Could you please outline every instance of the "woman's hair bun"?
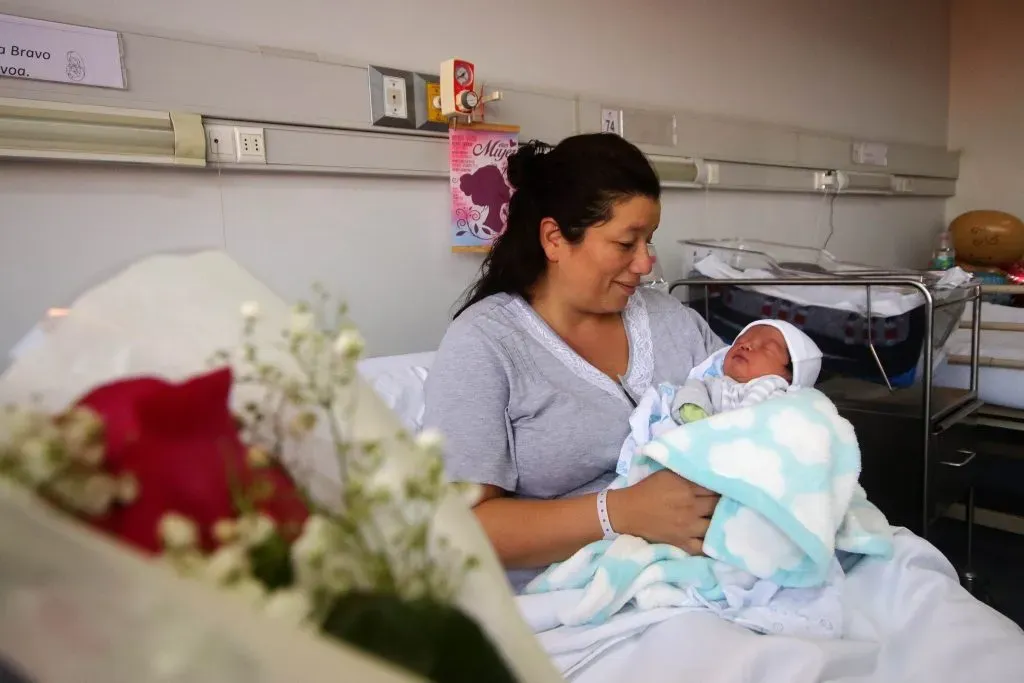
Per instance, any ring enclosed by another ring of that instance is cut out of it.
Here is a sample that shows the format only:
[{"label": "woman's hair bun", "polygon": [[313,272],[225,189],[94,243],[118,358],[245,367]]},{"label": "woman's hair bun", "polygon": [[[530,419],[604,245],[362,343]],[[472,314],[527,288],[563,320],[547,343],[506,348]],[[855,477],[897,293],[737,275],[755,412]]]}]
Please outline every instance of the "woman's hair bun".
[{"label": "woman's hair bun", "polygon": [[517,190],[532,184],[536,185],[542,176],[544,157],[553,147],[546,143],[534,140],[518,145],[518,150],[508,158],[507,167],[507,177],[510,185]]}]

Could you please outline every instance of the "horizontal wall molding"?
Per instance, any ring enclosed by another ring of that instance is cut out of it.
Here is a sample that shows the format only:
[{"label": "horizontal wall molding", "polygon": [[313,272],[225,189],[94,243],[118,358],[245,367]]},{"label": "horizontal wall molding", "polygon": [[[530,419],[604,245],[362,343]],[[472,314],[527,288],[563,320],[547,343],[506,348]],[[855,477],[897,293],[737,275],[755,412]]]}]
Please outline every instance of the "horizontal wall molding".
[{"label": "horizontal wall molding", "polygon": [[[251,172],[278,172],[421,178],[448,178],[448,138],[426,134],[414,135],[398,133],[335,129],[222,119],[206,119],[204,126],[263,126],[265,141],[266,164],[256,164],[208,161],[213,168]],[[822,193],[814,185],[820,170],[728,162],[713,162],[685,157],[650,155],[654,166],[666,189],[699,189],[770,192]],[[873,189],[869,192],[850,190],[838,194],[863,194],[901,196],[951,196],[955,189],[955,180],[907,178],[876,173],[879,183],[891,191]],[[898,181],[904,181],[901,191],[897,191]]]},{"label": "horizontal wall molding", "polygon": [[[624,111],[623,133],[628,140],[631,136],[628,113],[635,113],[648,121],[658,118],[674,120],[675,140],[669,145],[645,142],[642,135],[633,141],[644,151],[655,154],[682,154],[711,160],[766,165],[883,173],[910,176],[956,179],[959,172],[959,153],[939,147],[872,140],[822,132],[806,131],[785,126],[694,112],[642,108],[636,105],[624,106],[610,99],[601,101],[579,100],[580,133],[601,131],[601,109],[615,108]],[[856,163],[853,159],[853,145],[860,142],[884,143],[887,148],[887,163],[885,167]]]},{"label": "horizontal wall molding", "polygon": [[[0,96],[98,106],[200,114],[207,120],[256,123],[266,128],[267,165],[245,169],[418,176],[443,175],[446,162],[445,134],[373,128],[370,122],[367,67],[331,60],[312,53],[213,44],[126,32],[122,34],[129,90],[86,88],[63,84],[0,78]],[[806,131],[787,126],[688,111],[651,108],[639,103],[621,102],[486,83],[486,90],[502,90],[503,100],[487,105],[487,120],[520,125],[522,140],[536,138],[552,143],[575,133],[599,131],[602,109],[612,107],[624,110],[624,136],[658,159],[695,159],[717,166],[717,178],[709,178],[712,188],[768,191],[815,192],[813,172],[825,170],[878,173],[910,181],[894,181],[893,196],[952,196],[959,168],[959,154],[939,147],[855,138],[837,133]],[[854,163],[853,144],[862,142],[886,144],[885,167]],[[687,187],[687,173],[675,166],[668,186]],[[390,64],[385,67],[406,68],[414,65]]]}]

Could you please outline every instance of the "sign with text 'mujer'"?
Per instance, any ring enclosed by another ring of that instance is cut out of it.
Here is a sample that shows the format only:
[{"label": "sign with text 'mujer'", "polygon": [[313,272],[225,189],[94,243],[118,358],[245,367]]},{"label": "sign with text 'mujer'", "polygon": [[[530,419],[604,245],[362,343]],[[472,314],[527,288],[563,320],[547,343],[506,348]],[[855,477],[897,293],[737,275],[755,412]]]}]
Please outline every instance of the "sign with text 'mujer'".
[{"label": "sign with text 'mujer'", "polygon": [[0,14],[0,78],[16,78],[122,89],[126,88],[120,36],[117,32],[29,19]]},{"label": "sign with text 'mujer'", "polygon": [[517,150],[519,127],[510,125],[480,124],[463,124],[449,130],[450,160],[452,252],[486,252],[497,237],[504,232],[512,190],[507,179],[507,158]]}]

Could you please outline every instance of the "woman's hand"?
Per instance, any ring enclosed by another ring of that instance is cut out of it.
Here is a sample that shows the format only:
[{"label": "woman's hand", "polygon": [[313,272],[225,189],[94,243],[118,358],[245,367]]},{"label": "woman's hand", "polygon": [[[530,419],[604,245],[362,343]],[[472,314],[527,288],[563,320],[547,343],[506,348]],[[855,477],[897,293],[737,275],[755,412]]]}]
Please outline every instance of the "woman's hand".
[{"label": "woman's hand", "polygon": [[703,539],[710,523],[710,518],[719,500],[718,495],[683,478],[668,470],[661,470],[632,486],[608,492],[608,510],[612,526],[617,532],[641,537],[650,542],[670,544],[681,548],[691,554],[701,554]]}]

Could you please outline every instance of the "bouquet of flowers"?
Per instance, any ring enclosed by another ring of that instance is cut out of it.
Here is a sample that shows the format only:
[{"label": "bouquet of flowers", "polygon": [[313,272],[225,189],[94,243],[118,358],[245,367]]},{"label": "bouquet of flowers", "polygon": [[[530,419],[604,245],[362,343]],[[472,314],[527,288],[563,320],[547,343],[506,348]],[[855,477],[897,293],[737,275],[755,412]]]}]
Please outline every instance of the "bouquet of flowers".
[{"label": "bouquet of flowers", "polygon": [[[241,348],[221,351],[212,360],[213,370],[176,383],[153,377],[132,377],[98,386],[57,414],[24,405],[8,406],[0,416],[0,477],[142,552],[161,557],[183,576],[209,583],[274,618],[338,638],[434,681],[513,681],[505,662],[475,622],[453,605],[453,598],[477,559],[457,552],[431,527],[441,501],[455,487],[444,479],[441,460],[442,438],[434,432],[394,435],[414,452],[414,458],[390,459],[386,443],[361,438],[354,426],[356,364],[364,348],[361,336],[347,321],[344,306],[333,307],[325,291],[318,289],[315,302],[298,304],[270,361],[252,337],[262,320],[256,303],[241,307]],[[303,449],[321,448],[328,443],[340,476],[326,484],[304,469]],[[246,392],[243,410],[233,413],[228,399],[232,392]],[[459,493],[471,499],[476,491],[464,487]]]}]

